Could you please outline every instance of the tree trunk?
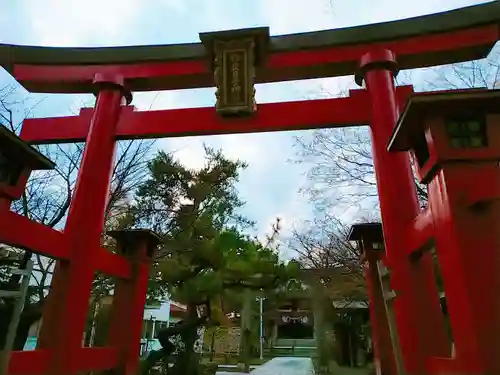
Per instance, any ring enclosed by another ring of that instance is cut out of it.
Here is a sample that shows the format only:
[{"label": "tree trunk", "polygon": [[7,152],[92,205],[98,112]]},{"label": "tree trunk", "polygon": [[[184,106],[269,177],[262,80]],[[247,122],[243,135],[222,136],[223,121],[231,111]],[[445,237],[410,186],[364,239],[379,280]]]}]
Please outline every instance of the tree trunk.
[{"label": "tree trunk", "polygon": [[252,309],[252,305],[254,294],[248,289],[244,291],[244,297],[242,309],[241,314],[241,327],[240,350],[240,360],[243,364],[245,374],[250,371],[251,341],[251,337]]},{"label": "tree trunk", "polygon": [[173,367],[173,374],[178,375],[198,375],[199,360],[200,360],[198,353],[194,353],[194,344],[197,338],[197,327],[188,329],[183,335],[183,341],[185,346],[185,350],[179,353]]},{"label": "tree trunk", "polygon": [[180,334],[184,345],[184,351],[179,352],[171,372],[175,375],[198,375],[200,357],[199,354],[194,352],[194,344],[198,337],[199,319],[197,315],[196,305],[188,305],[188,309],[187,313],[188,317],[187,319],[189,326]]}]

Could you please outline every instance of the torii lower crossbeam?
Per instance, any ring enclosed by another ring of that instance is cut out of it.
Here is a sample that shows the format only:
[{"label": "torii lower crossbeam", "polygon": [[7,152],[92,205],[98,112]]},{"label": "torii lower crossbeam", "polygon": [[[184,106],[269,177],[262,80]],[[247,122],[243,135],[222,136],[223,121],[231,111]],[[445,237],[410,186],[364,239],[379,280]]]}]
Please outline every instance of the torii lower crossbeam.
[{"label": "torii lower crossbeam", "polygon": [[[148,111],[135,111],[133,107],[123,107],[116,133],[116,138],[121,140],[143,138],[154,138],[188,136],[265,132],[365,125],[370,123],[371,113],[370,103],[365,90],[351,90],[349,97],[341,98],[261,104],[255,116],[244,118],[220,118],[212,107]],[[92,114],[92,108],[83,108],[78,116],[48,118],[26,119],[22,127],[21,138],[28,142],[40,144],[51,143],[79,142],[84,141],[87,135]],[[412,86],[400,86],[397,90],[399,103],[402,107],[413,90]]]}]

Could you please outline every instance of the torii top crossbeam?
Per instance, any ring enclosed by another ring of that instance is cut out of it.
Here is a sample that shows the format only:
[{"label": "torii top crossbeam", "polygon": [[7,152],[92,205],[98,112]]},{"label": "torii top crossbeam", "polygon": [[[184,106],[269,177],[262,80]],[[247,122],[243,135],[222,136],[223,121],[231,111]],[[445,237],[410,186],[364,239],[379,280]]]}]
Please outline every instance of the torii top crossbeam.
[{"label": "torii top crossbeam", "polygon": [[[397,55],[399,69],[409,69],[478,59],[486,56],[498,39],[500,19],[500,0],[437,14],[384,23],[331,30],[270,37],[267,42],[268,57],[265,63],[256,69],[255,82],[261,83],[349,75],[355,72],[360,56],[378,46],[389,49]],[[0,45],[0,64],[30,92],[69,93],[88,93],[93,91],[92,84],[95,74],[120,74],[125,80],[129,89],[133,91],[180,89],[214,86],[214,80],[205,46],[201,42],[188,44],[94,48],[62,48]]]}]

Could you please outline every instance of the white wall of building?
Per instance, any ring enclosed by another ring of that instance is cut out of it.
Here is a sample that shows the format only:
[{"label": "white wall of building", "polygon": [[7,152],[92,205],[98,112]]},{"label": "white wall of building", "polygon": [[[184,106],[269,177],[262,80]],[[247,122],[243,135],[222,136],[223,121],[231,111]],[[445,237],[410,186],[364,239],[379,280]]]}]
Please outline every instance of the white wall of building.
[{"label": "white wall of building", "polygon": [[144,312],[144,320],[153,320],[165,322],[168,322],[170,318],[170,302],[168,299],[166,302],[162,303],[159,307],[155,306],[146,306]]}]

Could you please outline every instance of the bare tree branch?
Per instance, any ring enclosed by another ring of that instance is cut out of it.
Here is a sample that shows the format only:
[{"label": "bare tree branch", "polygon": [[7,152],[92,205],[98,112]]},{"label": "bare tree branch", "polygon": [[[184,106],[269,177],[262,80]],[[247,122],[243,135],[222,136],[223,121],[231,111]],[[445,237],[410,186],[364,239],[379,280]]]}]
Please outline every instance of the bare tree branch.
[{"label": "bare tree branch", "polygon": [[347,240],[350,227],[333,217],[329,217],[328,220],[316,220],[310,223],[306,228],[299,231],[294,229],[288,243],[289,248],[295,251],[302,266],[306,268],[329,269],[333,271],[328,273],[329,277],[323,276],[320,281],[327,290],[329,297],[337,301],[367,301],[365,289],[363,270],[360,260],[360,253],[358,248]]}]

